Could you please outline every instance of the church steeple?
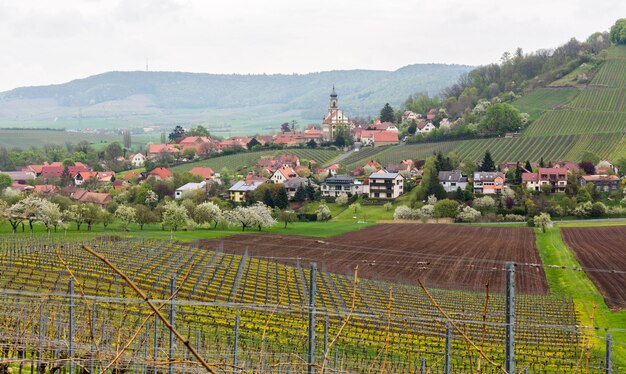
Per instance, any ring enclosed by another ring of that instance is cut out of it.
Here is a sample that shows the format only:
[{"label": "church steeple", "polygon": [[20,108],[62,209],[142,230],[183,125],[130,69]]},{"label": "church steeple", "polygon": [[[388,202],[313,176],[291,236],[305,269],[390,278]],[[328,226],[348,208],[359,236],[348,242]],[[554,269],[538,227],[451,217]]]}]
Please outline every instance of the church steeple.
[{"label": "church steeple", "polygon": [[332,91],[330,95],[330,103],[329,108],[332,109],[336,109],[338,108],[337,103],[338,101],[337,96],[338,96],[335,90],[335,86],[333,84],[333,88]]}]

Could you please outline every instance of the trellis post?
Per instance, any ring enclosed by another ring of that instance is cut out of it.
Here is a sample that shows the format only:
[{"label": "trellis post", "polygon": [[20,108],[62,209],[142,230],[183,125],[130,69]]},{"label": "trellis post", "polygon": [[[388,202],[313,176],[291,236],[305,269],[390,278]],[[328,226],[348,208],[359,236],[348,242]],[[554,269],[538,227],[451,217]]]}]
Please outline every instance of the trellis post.
[{"label": "trellis post", "polygon": [[605,360],[606,364],[605,371],[606,374],[611,374],[612,372],[612,334],[607,334],[606,337],[606,355]]},{"label": "trellis post", "polygon": [[315,309],[316,289],[316,275],[317,267],[316,263],[311,263],[310,268],[310,276],[309,299],[309,317],[308,336],[309,340],[308,349],[308,368],[307,373],[312,374],[315,372],[314,361],[315,363],[315,325],[316,313]]},{"label": "trellis post", "polygon": [[514,353],[515,341],[514,335],[515,313],[515,267],[513,262],[506,262],[506,327],[505,340],[506,338],[505,347],[505,368],[508,373],[515,373],[515,357]]},{"label": "trellis post", "polygon": [[445,346],[445,372],[446,374],[450,374],[451,372],[451,326],[449,322],[446,325]]},{"label": "trellis post", "polygon": [[74,373],[74,338],[75,334],[74,315],[75,311],[74,296],[74,279],[70,277],[69,284],[69,337],[69,372],[72,374]]},{"label": "trellis post", "polygon": [[239,338],[240,318],[240,314],[238,313],[236,314],[235,323],[234,339],[233,354],[233,366],[236,368],[238,365],[238,344]]},{"label": "trellis post", "polygon": [[170,312],[169,321],[172,327],[174,328],[170,329],[169,340],[169,374],[174,374],[174,365],[173,365],[175,349],[175,336],[173,330],[175,327],[175,314],[176,310],[175,305],[176,279],[176,274],[172,274],[170,283],[171,291],[171,297]]}]

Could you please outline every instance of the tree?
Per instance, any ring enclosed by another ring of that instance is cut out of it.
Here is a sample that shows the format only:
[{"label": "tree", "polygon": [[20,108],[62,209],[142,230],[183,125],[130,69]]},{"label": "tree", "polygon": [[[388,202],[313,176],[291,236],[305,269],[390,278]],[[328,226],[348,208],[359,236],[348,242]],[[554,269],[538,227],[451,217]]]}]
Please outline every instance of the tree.
[{"label": "tree", "polygon": [[214,222],[214,228],[222,219],[222,212],[219,206],[212,202],[205,202],[196,206],[193,213],[193,217],[196,223],[201,224]]},{"label": "tree", "polygon": [[539,163],[539,167],[541,168],[545,168],[545,163],[543,157],[541,157]]},{"label": "tree", "polygon": [[0,173],[0,195],[7,188],[11,186],[13,182],[12,178],[7,174],[3,173]]},{"label": "tree", "polygon": [[144,204],[152,209],[155,208],[158,203],[159,199],[158,195],[153,191],[149,190],[148,192],[147,190],[145,201],[144,199]]},{"label": "tree", "polygon": [[456,219],[462,222],[475,222],[481,215],[481,213],[477,210],[473,209],[472,207],[466,206],[464,206],[457,215]]},{"label": "tree", "polygon": [[496,170],[495,163],[492,158],[491,154],[489,150],[488,149],[485,153],[481,166],[481,171],[486,172],[495,172]]},{"label": "tree", "polygon": [[529,160],[527,160],[525,164],[525,168],[528,172],[532,173],[533,171],[533,169],[531,164]]},{"label": "tree", "polygon": [[284,228],[287,228],[287,225],[291,223],[296,222],[297,218],[297,216],[295,212],[291,210],[281,210],[279,214],[279,220],[284,223]]},{"label": "tree", "polygon": [[355,202],[349,206],[350,209],[354,211],[355,215],[361,208],[361,204],[357,202]]},{"label": "tree", "polygon": [[264,189],[263,202],[266,206],[270,207],[274,207],[274,202],[271,191],[269,188]]},{"label": "tree", "polygon": [[457,216],[459,204],[456,201],[447,199],[437,201],[434,205],[434,216],[437,218],[454,218]]},{"label": "tree", "polygon": [[439,181],[435,158],[428,158],[423,168],[423,174],[421,183],[416,187],[415,200],[425,200],[428,196],[433,195],[438,198],[445,198],[446,194],[445,190]]},{"label": "tree", "polygon": [[407,129],[407,131],[409,135],[413,135],[416,133],[417,129],[417,124],[415,120],[413,119]]},{"label": "tree", "polygon": [[408,206],[400,205],[395,209],[394,214],[394,220],[406,220],[415,219],[416,215],[417,215],[415,211],[409,207]]},{"label": "tree", "polygon": [[392,209],[393,205],[391,202],[388,202],[383,205],[383,207],[384,207],[386,211],[390,211]]},{"label": "tree", "polygon": [[345,206],[348,202],[349,198],[346,193],[343,193],[336,197],[335,202],[341,206]]},{"label": "tree", "polygon": [[143,230],[144,225],[157,222],[158,218],[156,214],[149,208],[145,205],[139,204],[134,207],[135,211],[135,222],[140,225],[140,230]]},{"label": "tree", "polygon": [[50,232],[50,226],[54,226],[56,233],[57,229],[57,226],[62,223],[63,216],[60,209],[59,205],[53,203],[43,199],[43,204],[40,211],[37,216],[39,221],[43,223],[46,227],[47,232]]},{"label": "tree", "polygon": [[123,144],[124,148],[129,149],[131,148],[132,142],[131,138],[131,134],[130,130],[126,129],[124,130],[123,131]]},{"label": "tree", "polygon": [[253,149],[253,147],[258,146],[262,146],[262,145],[256,138],[252,138],[246,145],[246,148],[249,150]]},{"label": "tree", "polygon": [[276,192],[276,196],[274,200],[274,206],[280,209],[284,209],[287,208],[288,204],[288,197],[286,189],[282,185]]},{"label": "tree", "polygon": [[31,195],[13,205],[9,209],[11,216],[19,217],[23,220],[28,220],[31,233],[33,230],[33,222],[37,221],[41,217],[40,215],[44,208],[45,203],[48,202],[40,198]]},{"label": "tree", "polygon": [[61,187],[65,187],[71,185],[74,181],[70,173],[68,166],[65,166],[61,175],[59,183]]},{"label": "tree", "polygon": [[578,164],[578,166],[588,175],[593,175],[596,173],[594,164],[589,161],[583,161]]},{"label": "tree", "polygon": [[594,165],[598,164],[600,161],[600,157],[594,153],[589,151],[584,151],[581,156],[581,161],[586,162],[584,161],[592,163]]},{"label": "tree", "polygon": [[108,160],[113,160],[123,155],[123,151],[122,147],[119,142],[111,142],[105,149],[105,159]]},{"label": "tree", "polygon": [[178,124],[168,136],[168,138],[170,142],[175,143],[181,138],[185,136],[185,130],[179,125]]},{"label": "tree", "polygon": [[305,188],[301,184],[296,190],[295,194],[294,195],[293,201],[300,202],[302,202],[306,200],[307,196]]},{"label": "tree", "polygon": [[315,212],[317,216],[317,220],[320,221],[326,221],[330,219],[331,218],[331,214],[330,210],[326,204],[320,204],[316,210]]},{"label": "tree", "polygon": [[543,233],[547,232],[546,231],[546,228],[551,221],[551,216],[547,213],[543,212],[533,218],[535,226],[541,227]]},{"label": "tree", "polygon": [[522,125],[522,117],[520,111],[511,105],[506,103],[496,103],[489,106],[485,111],[483,119],[480,124],[479,129],[482,131],[500,134],[506,132],[514,132],[519,131]]},{"label": "tree", "polygon": [[124,231],[128,231],[128,227],[131,222],[135,220],[136,213],[134,208],[130,206],[126,205],[119,205],[114,214],[116,218],[120,219],[122,222]]},{"label": "tree", "polygon": [[269,207],[262,203],[259,202],[249,207],[243,207],[239,206],[232,210],[224,212],[225,221],[230,224],[241,225],[244,232],[246,228],[253,227],[258,227],[259,231],[264,227],[271,227],[276,222],[273,218]]},{"label": "tree", "polygon": [[185,225],[189,220],[186,207],[178,205],[175,201],[170,201],[165,204],[163,208],[162,225],[171,227],[173,231],[177,231],[178,227]]},{"label": "tree", "polygon": [[395,123],[395,114],[393,109],[390,105],[389,103],[386,103],[380,112],[380,121],[383,122],[390,122]]},{"label": "tree", "polygon": [[314,139],[310,139],[306,144],[307,144],[307,147],[312,149],[317,147],[317,144]]},{"label": "tree", "polygon": [[617,44],[626,44],[626,18],[622,18],[617,20],[615,24],[611,28],[609,34],[609,38],[612,43]]},{"label": "tree", "polygon": [[290,132],[291,130],[290,124],[287,122],[285,122],[281,124],[281,131],[284,132]]}]

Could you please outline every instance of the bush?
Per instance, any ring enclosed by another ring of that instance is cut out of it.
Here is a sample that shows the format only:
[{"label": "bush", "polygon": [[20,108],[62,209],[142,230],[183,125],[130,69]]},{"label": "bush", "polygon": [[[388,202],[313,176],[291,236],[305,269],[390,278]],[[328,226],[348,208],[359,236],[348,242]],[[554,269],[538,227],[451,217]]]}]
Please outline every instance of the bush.
[{"label": "bush", "polygon": [[607,207],[601,202],[597,202],[592,204],[590,212],[590,216],[593,217],[601,217],[607,214]]},{"label": "bush", "polygon": [[533,218],[529,218],[526,222],[527,227],[535,227],[535,223]]},{"label": "bush", "polygon": [[511,214],[507,214],[502,218],[507,222],[524,222],[526,218],[526,217],[522,215]]},{"label": "bush", "polygon": [[297,215],[298,220],[302,222],[313,222],[317,221],[317,214],[315,213],[301,213]]},{"label": "bush", "polygon": [[434,204],[434,216],[437,218],[454,218],[457,216],[459,204],[453,200],[446,199],[438,201]]},{"label": "bush", "polygon": [[394,220],[407,220],[415,219],[417,215],[415,211],[407,206],[401,205],[403,206],[399,206],[395,209],[394,216]]},{"label": "bush", "polygon": [[457,215],[456,219],[461,222],[475,222],[481,215],[482,214],[478,211],[468,206],[464,206]]}]

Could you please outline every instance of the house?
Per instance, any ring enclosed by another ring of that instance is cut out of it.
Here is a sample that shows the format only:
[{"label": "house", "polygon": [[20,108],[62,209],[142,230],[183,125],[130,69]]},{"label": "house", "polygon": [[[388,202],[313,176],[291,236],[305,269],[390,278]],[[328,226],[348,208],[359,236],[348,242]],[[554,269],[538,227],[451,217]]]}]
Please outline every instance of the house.
[{"label": "house", "polygon": [[347,176],[332,176],[327,178],[320,186],[321,194],[322,197],[336,197],[344,193],[352,195],[362,193],[362,183],[354,178]]},{"label": "house", "polygon": [[180,199],[185,193],[197,190],[205,190],[206,192],[207,182],[203,181],[199,183],[188,183],[176,189],[175,192],[174,198],[176,199]]},{"label": "house", "polygon": [[592,183],[596,191],[607,192],[619,190],[620,186],[621,180],[618,176],[614,175],[583,175],[579,180],[579,185],[584,186],[588,183]]},{"label": "house", "polygon": [[438,175],[439,182],[441,183],[444,188],[445,192],[456,192],[458,188],[465,190],[468,184],[468,178],[462,175],[462,172],[459,170],[453,170],[451,171],[440,171]]},{"label": "house", "polygon": [[316,142],[321,142],[323,139],[323,131],[311,126],[310,126],[305,130],[304,131],[304,136],[307,140],[308,141],[313,140]]},{"label": "house", "polygon": [[617,167],[609,161],[607,160],[600,160],[596,166],[595,164],[595,169],[597,174],[617,174],[619,171]]},{"label": "house", "polygon": [[163,153],[168,154],[172,154],[170,155],[175,156],[180,153],[180,149],[176,145],[170,144],[149,144],[148,147],[147,158],[155,158]]},{"label": "house", "polygon": [[91,179],[93,179],[99,182],[106,182],[111,183],[115,181],[115,172],[87,172],[84,171],[77,173],[74,177],[75,186],[79,186]]},{"label": "house", "polygon": [[505,180],[506,178],[504,174],[500,172],[475,172],[473,185],[474,193],[483,194],[490,194],[501,193],[505,185]]},{"label": "house", "polygon": [[387,131],[398,132],[398,128],[393,123],[389,122],[381,122],[380,120],[376,120],[374,123],[367,126],[367,130],[382,131]]},{"label": "house", "polygon": [[377,161],[373,160],[370,160],[365,163],[364,167],[367,166],[374,167],[375,169],[379,169],[383,167]]},{"label": "house", "polygon": [[[60,178],[63,174],[64,169],[65,171],[65,166],[56,166],[48,165],[42,167],[41,177],[46,179],[51,178]],[[90,170],[85,166],[78,166],[67,166],[70,176],[74,176],[80,172],[87,172]]]},{"label": "house", "polygon": [[316,174],[321,174],[325,173],[330,175],[328,176],[333,176],[337,175],[338,170],[340,169],[340,165],[336,163],[324,168],[320,168],[316,170]]},{"label": "house", "polygon": [[412,160],[403,160],[399,163],[394,163],[388,164],[385,168],[386,171],[392,173],[406,172],[409,173],[411,169],[412,169],[414,164]]},{"label": "house", "polygon": [[432,120],[436,118],[438,114],[439,113],[437,109],[430,109],[427,114],[426,117],[428,121]]},{"label": "house", "polygon": [[197,175],[202,176],[206,182],[207,181],[212,180],[215,174],[213,170],[209,167],[194,167],[188,172],[195,175]]},{"label": "house", "polygon": [[416,129],[416,133],[421,133],[423,134],[428,133],[436,128],[431,122],[423,121],[422,121],[418,123]]},{"label": "house", "polygon": [[293,198],[295,196],[297,189],[301,187],[304,188],[308,186],[315,186],[308,178],[296,177],[288,180],[284,183],[284,187],[286,188],[289,198]]},{"label": "house", "polygon": [[266,178],[261,178],[250,177],[250,173],[249,176],[244,180],[236,182],[229,190],[229,198],[231,201],[239,203],[245,201],[248,193],[253,192],[256,188],[266,182],[262,180]]},{"label": "house", "polygon": [[157,180],[165,180],[170,178],[173,177],[173,173],[166,168],[162,167],[157,167],[148,173],[148,176],[152,176]]},{"label": "house", "polygon": [[580,170],[580,168],[577,163],[571,162],[561,161],[554,163],[554,167],[559,168],[564,168],[569,172],[573,174],[578,174]]},{"label": "house", "polygon": [[107,205],[112,202],[111,196],[107,193],[98,193],[87,191],[83,189],[78,189],[70,195],[70,198],[75,201],[83,203],[92,203],[98,205],[103,209]]},{"label": "house", "polygon": [[34,190],[34,186],[29,185],[20,183],[13,183],[9,188],[13,191],[23,193],[29,193],[33,191]]},{"label": "house", "polygon": [[136,168],[139,168],[144,166],[146,159],[146,157],[141,153],[132,154],[129,158],[130,161],[132,166]]},{"label": "house", "polygon": [[36,174],[34,172],[30,171],[0,171],[0,173],[5,174],[6,174],[11,178],[14,183],[22,184],[26,184],[28,180],[33,180],[36,178]]},{"label": "house", "polygon": [[526,186],[526,189],[534,191],[540,191],[544,188],[550,187],[551,192],[565,192],[567,186],[568,176],[567,168],[538,168],[537,173],[522,173],[522,184]]},{"label": "house", "polygon": [[276,160],[279,165],[283,167],[288,167],[295,168],[300,165],[300,161],[299,157],[295,155],[286,154],[282,154],[278,156],[277,155]]},{"label": "house", "polygon": [[370,175],[363,183],[363,193],[367,195],[371,198],[396,198],[404,192],[403,187],[404,177],[398,173],[378,172]]},{"label": "house", "polygon": [[294,169],[290,167],[286,167],[282,166],[276,170],[272,175],[270,179],[273,183],[277,184],[281,184],[292,178],[298,177],[298,176]]},{"label": "house", "polygon": [[421,120],[422,116],[420,113],[416,113],[412,111],[408,111],[408,110],[404,112],[402,118],[403,122],[407,121],[416,120],[416,121]]},{"label": "house", "polygon": [[232,138],[224,139],[220,144],[220,149],[237,148],[246,148],[248,143],[252,140],[252,138],[244,137],[230,137]]},{"label": "house", "polygon": [[399,144],[398,133],[393,131],[362,130],[360,131],[359,140],[365,145],[371,145],[375,147],[383,146],[388,145],[395,145]]},{"label": "house", "polygon": [[51,196],[57,194],[59,191],[58,187],[54,185],[44,184],[46,185],[36,185],[32,191],[33,193],[44,196]]}]

